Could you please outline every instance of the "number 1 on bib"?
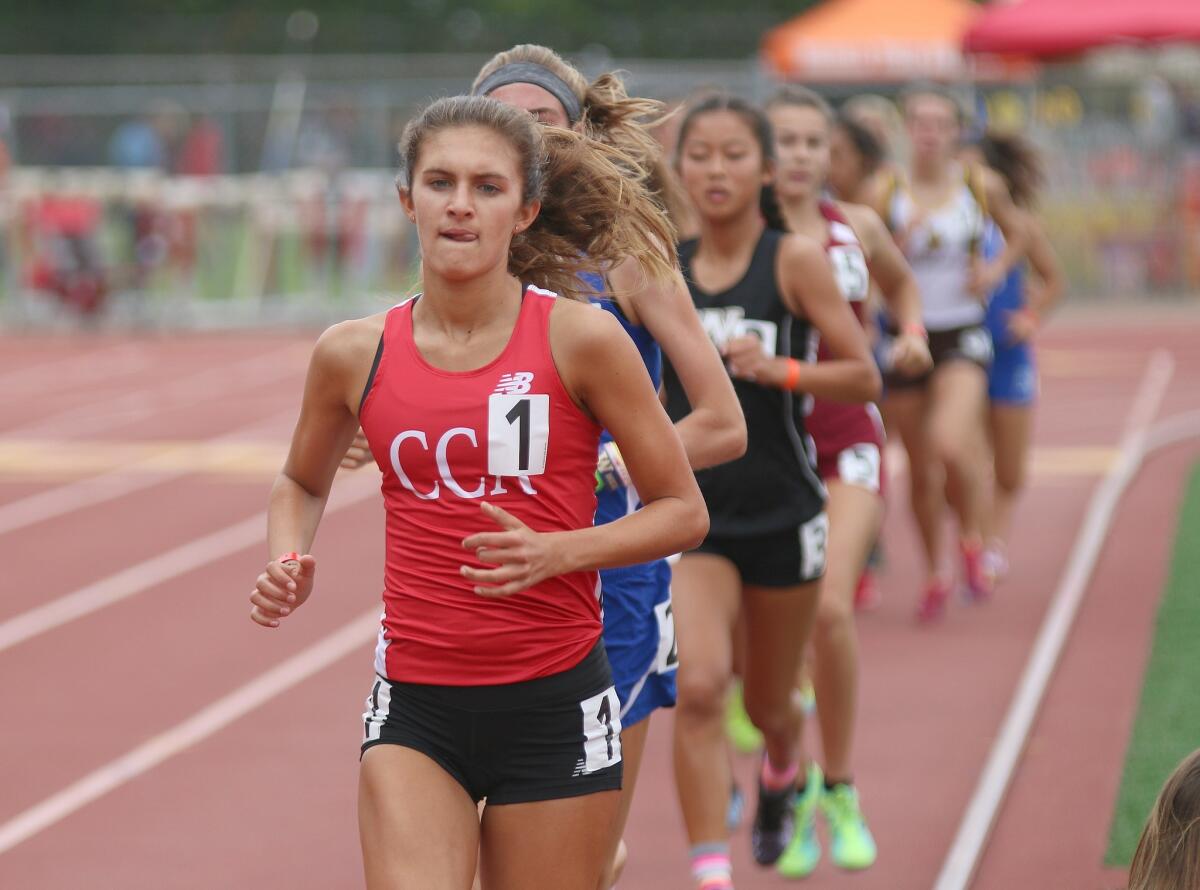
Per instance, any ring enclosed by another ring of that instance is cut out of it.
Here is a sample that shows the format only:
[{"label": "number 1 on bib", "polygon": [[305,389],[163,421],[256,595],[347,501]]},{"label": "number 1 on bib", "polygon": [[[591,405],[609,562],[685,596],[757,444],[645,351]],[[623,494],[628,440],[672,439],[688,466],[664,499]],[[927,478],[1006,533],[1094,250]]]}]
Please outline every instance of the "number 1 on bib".
[{"label": "number 1 on bib", "polygon": [[488,475],[510,477],[545,474],[549,427],[549,396],[545,394],[512,395],[491,394],[488,404]]}]

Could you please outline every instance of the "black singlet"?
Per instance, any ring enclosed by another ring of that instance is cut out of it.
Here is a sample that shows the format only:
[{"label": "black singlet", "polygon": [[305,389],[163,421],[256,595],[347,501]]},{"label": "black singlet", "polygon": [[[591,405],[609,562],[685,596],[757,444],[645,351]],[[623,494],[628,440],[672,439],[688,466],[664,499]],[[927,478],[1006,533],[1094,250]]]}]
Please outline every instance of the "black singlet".
[{"label": "black singlet", "polygon": [[[803,425],[809,400],[802,396],[735,378],[733,383],[745,416],[749,443],[745,455],[737,460],[695,473],[710,514],[711,536],[746,537],[800,527],[824,509],[825,490],[816,471],[815,448]],[[793,316],[780,297],[776,276],[776,258],[783,233],[765,228],[743,278],[725,291],[710,295],[695,285],[691,267],[699,241],[692,239],[679,245],[679,261],[705,330],[719,349],[732,337],[748,334],[758,335],[773,354],[814,362],[817,339],[809,321]],[[670,417],[678,422],[691,408],[672,367],[663,373]]]}]

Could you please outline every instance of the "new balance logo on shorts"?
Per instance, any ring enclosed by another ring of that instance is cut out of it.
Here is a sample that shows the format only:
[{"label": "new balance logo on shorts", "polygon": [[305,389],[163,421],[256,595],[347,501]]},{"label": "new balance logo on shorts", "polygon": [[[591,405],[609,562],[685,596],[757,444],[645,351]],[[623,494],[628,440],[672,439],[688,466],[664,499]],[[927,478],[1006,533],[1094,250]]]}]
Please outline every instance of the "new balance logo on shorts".
[{"label": "new balance logo on shorts", "polygon": [[505,395],[521,395],[529,392],[535,375],[531,372],[516,372],[502,375],[493,393]]}]

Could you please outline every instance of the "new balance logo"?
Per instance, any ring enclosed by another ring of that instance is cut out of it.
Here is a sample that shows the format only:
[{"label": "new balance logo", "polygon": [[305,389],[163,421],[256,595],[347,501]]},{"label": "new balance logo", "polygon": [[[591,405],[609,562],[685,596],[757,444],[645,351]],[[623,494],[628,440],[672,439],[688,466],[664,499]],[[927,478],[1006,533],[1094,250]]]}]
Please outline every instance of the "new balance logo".
[{"label": "new balance logo", "polygon": [[502,375],[493,393],[505,395],[521,395],[529,392],[535,375],[531,372],[516,372]]}]

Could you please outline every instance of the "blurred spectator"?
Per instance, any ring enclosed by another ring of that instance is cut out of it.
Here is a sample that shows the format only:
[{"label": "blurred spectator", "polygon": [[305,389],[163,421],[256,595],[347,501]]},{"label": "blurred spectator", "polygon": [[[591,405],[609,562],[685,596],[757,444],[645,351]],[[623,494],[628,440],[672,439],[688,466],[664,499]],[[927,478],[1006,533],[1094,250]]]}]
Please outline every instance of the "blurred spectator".
[{"label": "blurred spectator", "polygon": [[225,171],[224,144],[224,135],[220,126],[211,117],[203,116],[194,121],[183,140],[175,167],[179,174],[194,176],[207,176],[219,174]]},{"label": "blurred spectator", "polygon": [[294,159],[296,166],[317,169],[333,174],[341,171],[351,165],[353,144],[357,125],[357,112],[349,100],[341,100],[320,114],[307,116],[298,134]]},{"label": "blurred spectator", "polygon": [[119,126],[111,137],[108,148],[108,157],[111,165],[127,169],[143,168],[165,170],[170,169],[171,152],[186,122],[186,114],[181,107],[169,101],[161,100],[152,104],[144,115]]}]

